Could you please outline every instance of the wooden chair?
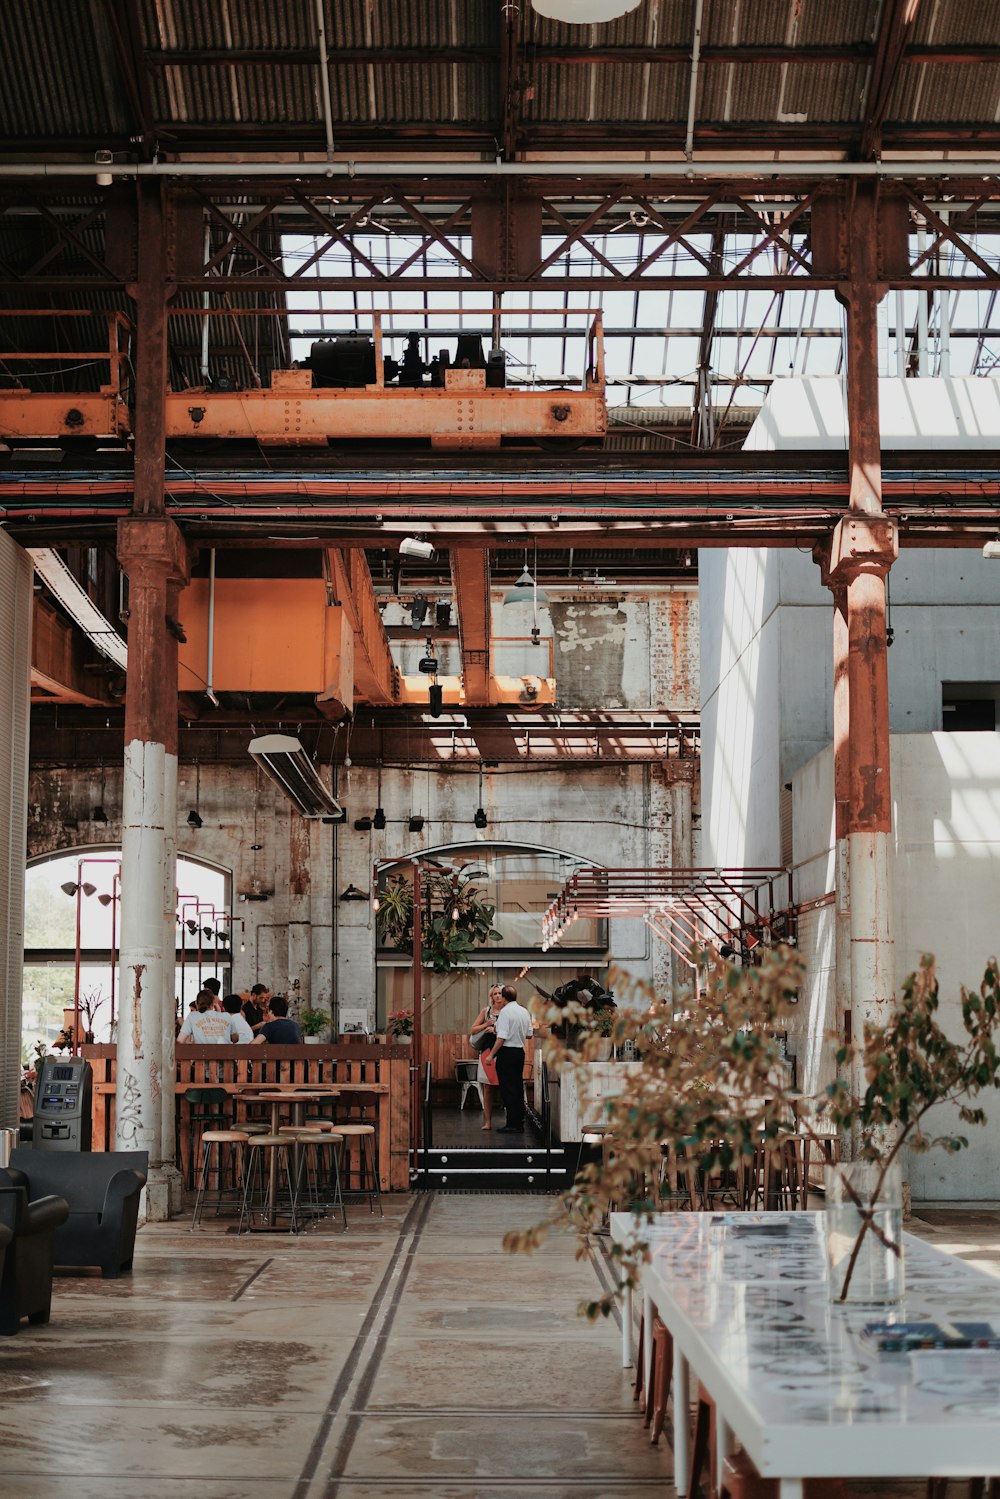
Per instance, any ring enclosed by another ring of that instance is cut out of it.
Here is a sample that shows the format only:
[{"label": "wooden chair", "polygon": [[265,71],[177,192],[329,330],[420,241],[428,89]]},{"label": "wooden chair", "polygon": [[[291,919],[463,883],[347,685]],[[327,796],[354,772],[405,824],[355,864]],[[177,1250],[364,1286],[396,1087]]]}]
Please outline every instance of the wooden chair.
[{"label": "wooden chair", "polygon": [[[777,1480],[761,1478],[754,1464],[744,1451],[725,1459],[718,1492],[719,1499],[777,1499],[779,1485]],[[804,1499],[847,1499],[848,1489],[845,1480],[836,1478],[824,1479],[807,1478],[804,1482]],[[688,1494],[693,1493],[689,1486]]]},{"label": "wooden chair", "polygon": [[662,1142],[661,1147],[661,1164],[657,1187],[658,1203],[661,1210],[693,1210],[699,1206],[698,1190],[694,1179],[695,1174],[690,1164],[685,1161],[683,1152],[671,1142]]}]

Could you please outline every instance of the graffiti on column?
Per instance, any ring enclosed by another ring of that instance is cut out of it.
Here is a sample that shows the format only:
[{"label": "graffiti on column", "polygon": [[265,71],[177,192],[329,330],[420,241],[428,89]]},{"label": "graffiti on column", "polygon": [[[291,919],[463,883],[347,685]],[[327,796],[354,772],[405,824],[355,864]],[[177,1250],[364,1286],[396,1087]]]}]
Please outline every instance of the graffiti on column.
[{"label": "graffiti on column", "polygon": [[161,1092],[158,1066],[155,1058],[150,1061],[150,1078],[151,1098],[154,1108],[159,1105]]},{"label": "graffiti on column", "polygon": [[140,1092],[137,1080],[131,1072],[124,1072],[123,1106],[119,1113],[118,1134],[125,1147],[136,1147],[141,1127]]},{"label": "graffiti on column", "polygon": [[134,1054],[137,1058],[143,1056],[142,1043],[141,1004],[142,994],[142,977],[146,964],[137,964],[133,966],[134,980],[132,1002],[132,1037]]}]

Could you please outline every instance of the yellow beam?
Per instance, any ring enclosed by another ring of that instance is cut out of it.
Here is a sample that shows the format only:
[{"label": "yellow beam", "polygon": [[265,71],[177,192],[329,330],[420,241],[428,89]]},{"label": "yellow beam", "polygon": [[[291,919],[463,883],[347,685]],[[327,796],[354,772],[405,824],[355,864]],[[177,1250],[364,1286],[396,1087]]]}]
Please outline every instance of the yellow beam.
[{"label": "yellow beam", "polygon": [[489,702],[490,682],[490,625],[489,550],[450,547],[449,554],[454,600],[457,612],[465,698],[467,705],[481,705]]},{"label": "yellow beam", "polygon": [[[373,583],[363,548],[328,548],[327,552],[330,586],[335,604],[343,608],[354,632],[353,674],[354,696],[372,704],[392,704],[399,700],[399,674],[391,654],[389,642],[378,607]],[[323,701],[318,699],[318,706],[323,707]]]}]

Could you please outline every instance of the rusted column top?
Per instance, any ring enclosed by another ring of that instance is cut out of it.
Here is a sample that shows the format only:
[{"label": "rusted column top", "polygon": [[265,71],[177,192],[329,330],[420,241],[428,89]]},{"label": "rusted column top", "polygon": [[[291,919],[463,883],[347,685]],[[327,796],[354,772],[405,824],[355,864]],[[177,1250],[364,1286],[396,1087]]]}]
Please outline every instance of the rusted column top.
[{"label": "rusted column top", "polygon": [[828,537],[814,546],[813,557],[819,566],[823,584],[831,590],[839,607],[843,607],[843,599],[837,595],[863,573],[874,574],[884,578],[898,556],[898,529],[895,521],[882,515],[851,515],[838,522]]},{"label": "rusted column top", "polygon": [[120,564],[130,579],[140,578],[143,573],[158,574],[165,580],[185,587],[190,578],[190,559],[187,543],[175,522],[169,517],[151,515],[121,518],[118,523],[117,542],[117,555]]}]

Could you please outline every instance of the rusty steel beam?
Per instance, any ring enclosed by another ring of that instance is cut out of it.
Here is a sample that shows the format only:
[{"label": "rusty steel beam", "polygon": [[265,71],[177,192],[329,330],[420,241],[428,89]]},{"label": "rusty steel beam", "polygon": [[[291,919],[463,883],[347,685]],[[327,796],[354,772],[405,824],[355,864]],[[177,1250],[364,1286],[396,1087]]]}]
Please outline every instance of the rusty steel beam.
[{"label": "rusty steel beam", "polygon": [[881,144],[881,134],[908,41],[912,35],[921,0],[883,0],[876,45],[876,53],[869,75],[865,96],[865,107],[859,143],[859,155],[863,160],[878,152]]},{"label": "rusty steel beam", "polygon": [[491,639],[489,550],[453,547],[448,550],[454,601],[458,620],[465,702],[471,706],[490,702],[490,659]]},{"label": "rusty steel beam", "polygon": [[354,681],[356,693],[370,703],[391,704],[399,699],[400,681],[378,606],[370,571],[363,551],[359,549],[345,550],[331,546],[325,551],[333,600],[346,611],[354,632]]},{"label": "rusty steel beam", "polygon": [[134,508],[137,515],[162,515],[166,506],[164,484],[166,431],[164,394],[167,384],[168,355],[166,270],[168,251],[163,195],[159,183],[143,183],[138,187],[139,244],[139,280],[130,290],[135,304],[135,337],[134,436]]}]

